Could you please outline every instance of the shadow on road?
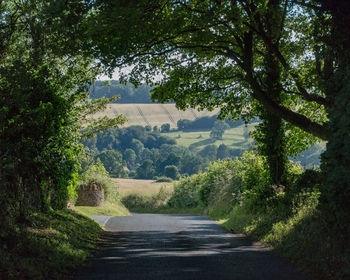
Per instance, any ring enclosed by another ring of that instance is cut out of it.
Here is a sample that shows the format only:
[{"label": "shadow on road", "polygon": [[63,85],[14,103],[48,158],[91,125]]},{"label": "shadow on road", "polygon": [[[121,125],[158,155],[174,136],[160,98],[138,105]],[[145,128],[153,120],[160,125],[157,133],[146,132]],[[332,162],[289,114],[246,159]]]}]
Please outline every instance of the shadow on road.
[{"label": "shadow on road", "polygon": [[[137,215],[130,229],[129,231],[125,224],[121,225],[121,231],[105,232],[100,244],[102,250],[100,255],[95,258],[85,272],[77,279],[202,279],[284,279],[288,280],[309,279],[273,253],[259,244],[254,244],[240,235],[233,235],[209,219],[200,216],[190,215],[160,215],[170,223],[169,230],[158,230],[156,221],[158,215]],[[152,219],[150,227],[138,225],[148,230],[137,230],[138,226],[134,222],[139,220],[140,216],[147,225],[147,219]],[[173,230],[178,228],[183,223],[183,230]],[[128,220],[123,219],[123,223]]]}]

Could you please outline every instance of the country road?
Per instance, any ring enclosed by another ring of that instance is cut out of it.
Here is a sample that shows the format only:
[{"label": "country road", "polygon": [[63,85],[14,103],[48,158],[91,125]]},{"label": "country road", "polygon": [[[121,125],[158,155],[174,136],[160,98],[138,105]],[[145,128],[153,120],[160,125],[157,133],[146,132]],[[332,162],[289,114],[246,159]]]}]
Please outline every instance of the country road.
[{"label": "country road", "polygon": [[103,249],[77,279],[119,279],[128,280],[165,279],[169,280],[174,279],[183,280],[187,279],[210,280],[239,279],[296,280],[305,280],[311,278],[299,272],[284,260],[259,244],[253,244],[243,236],[231,233],[217,224],[211,219],[196,215],[137,214],[127,217],[108,217],[98,216],[94,218],[108,229],[101,245]]}]

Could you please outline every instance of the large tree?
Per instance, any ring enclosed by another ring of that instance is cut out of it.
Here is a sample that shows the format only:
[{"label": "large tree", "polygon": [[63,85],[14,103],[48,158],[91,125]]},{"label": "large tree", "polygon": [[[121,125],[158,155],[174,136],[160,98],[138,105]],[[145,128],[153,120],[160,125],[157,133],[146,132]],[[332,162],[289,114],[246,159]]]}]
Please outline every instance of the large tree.
[{"label": "large tree", "polygon": [[[163,102],[175,100],[178,107],[185,108],[190,106],[211,109],[219,106],[223,115],[231,115],[235,117],[240,114],[247,118],[257,114],[254,104],[255,100],[264,105],[269,111],[308,132],[323,139],[329,139],[328,128],[321,124],[325,121],[322,108],[326,103],[323,92],[308,84],[296,70],[300,66],[294,63],[295,59],[308,53],[312,47],[303,46],[305,42],[291,37],[286,28],[293,28],[292,23],[286,26],[286,17],[297,25],[300,15],[291,15],[292,8],[288,6],[289,1],[281,1],[280,18],[280,41],[270,35],[271,29],[264,20],[271,13],[265,6],[266,1],[199,1],[148,1],[120,1],[108,2],[100,1],[98,8],[100,12],[90,20],[99,26],[91,29],[89,35],[93,42],[97,44],[96,53],[111,70],[118,66],[129,65],[135,69],[131,74],[131,80],[136,81],[142,77],[147,80],[159,74],[163,74],[165,78],[156,83],[152,98]],[[283,96],[280,101],[274,100],[267,90],[263,77],[267,74],[264,65],[265,49],[281,63]]]},{"label": "large tree", "polygon": [[[348,1],[344,0],[337,1],[323,0],[312,2],[312,9],[323,15],[331,15],[327,22],[331,28],[329,34],[320,39],[332,52],[332,59],[328,58],[331,64],[326,85],[327,90],[327,100],[330,105],[328,111],[330,122],[329,121],[330,136],[327,146],[327,151],[323,154],[322,163],[322,169],[325,175],[325,182],[323,186],[321,205],[328,220],[334,225],[332,229],[336,229],[340,239],[347,241],[342,249],[343,253],[345,247],[349,245],[350,241],[350,230],[349,226],[350,222],[350,177],[349,173],[350,161],[350,6]],[[321,3],[321,6],[316,4]]]},{"label": "large tree", "polygon": [[[329,138],[327,127],[323,125],[325,118],[323,93],[304,81],[303,76],[295,72],[293,60],[311,51],[299,40],[290,38],[287,29],[299,23],[300,14],[292,14],[292,8],[288,6],[289,1],[159,1],[145,1],[134,2],[117,1],[112,3],[99,2],[100,13],[92,22],[99,21],[99,26],[90,32],[91,40],[97,44],[96,53],[108,67],[128,65],[135,69],[131,74],[131,80],[136,81],[143,78],[149,80],[156,75],[162,74],[164,78],[157,83],[151,98],[162,102],[175,101],[179,108],[196,107],[210,109],[218,106],[221,110],[221,117],[237,118],[241,115],[246,120],[257,116],[263,120],[261,127],[255,135],[261,153],[267,157],[272,180],[276,184],[283,182],[286,158],[285,147],[294,147],[286,150],[291,156],[311,145],[317,139],[304,131],[323,139]],[[293,130],[288,135],[289,142],[300,142],[296,145],[286,144],[285,130]],[[118,40],[111,34],[118,29]],[[295,55],[291,55],[293,48],[299,50]],[[286,127],[283,119],[292,124]],[[132,23],[132,30],[126,29]]]},{"label": "large tree", "polygon": [[[152,94],[153,99],[163,102],[174,100],[179,108],[196,107],[210,109],[220,107],[222,116],[241,117],[248,119],[254,116],[265,115],[266,119],[274,118],[277,127],[283,128],[283,123],[277,125],[279,117],[285,121],[287,138],[286,148],[291,155],[306,147],[302,142],[312,143],[316,138],[328,141],[327,150],[323,157],[323,168],[327,183],[322,191],[323,203],[338,224],[347,219],[345,213],[349,213],[350,179],[348,172],[350,156],[349,122],[350,62],[349,6],[348,1],[314,0],[249,1],[245,0],[230,1],[226,0],[182,0],[104,1],[97,1],[96,12],[88,22],[90,27],[88,36],[96,45],[95,54],[112,71],[115,67],[128,65],[134,68],[130,76],[133,82],[143,79],[149,81],[160,73],[164,77],[157,82]],[[270,10],[274,3],[277,10]],[[275,81],[268,79],[275,76]]]}]

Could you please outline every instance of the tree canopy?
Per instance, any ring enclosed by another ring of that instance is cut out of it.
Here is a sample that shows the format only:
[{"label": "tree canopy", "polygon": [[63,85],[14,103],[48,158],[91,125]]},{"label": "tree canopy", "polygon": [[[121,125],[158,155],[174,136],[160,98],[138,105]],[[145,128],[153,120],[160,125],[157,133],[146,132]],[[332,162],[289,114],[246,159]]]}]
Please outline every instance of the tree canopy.
[{"label": "tree canopy", "polygon": [[[299,23],[307,18],[311,11],[304,9],[297,13],[295,5],[290,5],[288,1],[281,1],[282,11],[277,11],[275,17],[282,17],[280,30],[277,41],[268,33],[266,19],[271,14],[264,5],[266,1],[192,1],[149,1],[101,3],[98,7],[101,12],[96,18],[100,23],[102,35],[92,32],[90,36],[99,45],[96,55],[104,57],[110,70],[117,66],[129,65],[134,68],[131,80],[138,80],[142,77],[149,82],[154,75],[163,74],[165,78],[156,83],[156,87],[153,91],[152,98],[162,102],[175,100],[178,107],[185,108],[192,106],[209,109],[220,107],[223,116],[251,118],[257,114],[256,101],[268,107],[272,111],[294,125],[322,139],[328,139],[328,130],[323,124],[326,120],[324,107],[326,103],[324,90],[320,87],[315,88],[314,84],[316,63],[312,62],[309,53],[314,51],[315,40],[314,36],[318,22],[308,20],[308,32],[298,27]],[[266,73],[262,64],[266,52],[272,53],[282,65],[282,75],[283,97],[279,103],[270,97],[263,80]],[[111,30],[118,29],[121,40],[113,40],[109,35]],[[111,55],[111,49],[122,51],[121,55]],[[289,35],[292,28],[295,33],[293,37]],[[322,71],[330,71],[325,67],[321,66]],[[132,30],[124,28],[133,25]]]},{"label": "tree canopy", "polygon": [[[337,215],[338,223],[345,218],[343,209],[350,209],[345,205],[349,199],[350,177],[346,171],[350,165],[349,106],[350,41],[349,37],[350,9],[349,1],[311,0],[300,1],[276,0],[240,0],[236,1],[214,0],[160,0],[154,1],[144,0],[140,1],[97,1],[96,7],[97,12],[87,21],[89,25],[99,22],[98,27],[89,30],[87,37],[97,45],[93,53],[102,60],[108,70],[127,65],[133,68],[127,79],[136,83],[142,81],[155,82],[155,87],[152,91],[152,99],[162,102],[175,101],[179,108],[196,107],[210,109],[217,107],[221,109],[221,117],[242,118],[246,120],[258,116],[264,116],[267,121],[253,136],[265,143],[261,148],[262,152],[270,151],[278,144],[280,152],[285,148],[288,154],[295,154],[319,139],[329,141],[323,157],[322,169],[327,182],[322,193],[325,208],[332,213],[343,212]],[[276,135],[269,131],[271,120],[275,127]],[[269,157],[279,163],[284,162],[282,153],[280,159]],[[275,169],[275,175],[283,172]],[[160,80],[153,79],[162,75]]]}]

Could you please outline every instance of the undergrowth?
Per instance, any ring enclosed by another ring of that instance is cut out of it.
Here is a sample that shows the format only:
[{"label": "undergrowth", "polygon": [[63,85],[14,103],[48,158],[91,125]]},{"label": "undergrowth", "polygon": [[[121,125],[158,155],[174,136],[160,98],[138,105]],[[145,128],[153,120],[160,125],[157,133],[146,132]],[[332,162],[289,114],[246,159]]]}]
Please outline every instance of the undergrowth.
[{"label": "undergrowth", "polygon": [[137,212],[151,211],[155,211],[158,209],[164,209],[166,206],[169,199],[171,195],[171,192],[167,190],[163,185],[159,190],[158,193],[151,195],[144,195],[137,193],[131,193],[122,198],[121,201],[130,211]]}]

